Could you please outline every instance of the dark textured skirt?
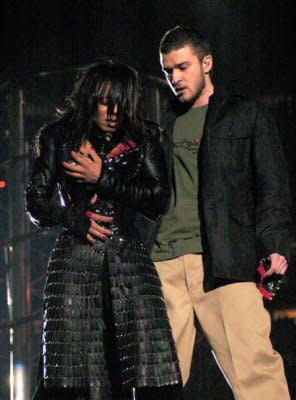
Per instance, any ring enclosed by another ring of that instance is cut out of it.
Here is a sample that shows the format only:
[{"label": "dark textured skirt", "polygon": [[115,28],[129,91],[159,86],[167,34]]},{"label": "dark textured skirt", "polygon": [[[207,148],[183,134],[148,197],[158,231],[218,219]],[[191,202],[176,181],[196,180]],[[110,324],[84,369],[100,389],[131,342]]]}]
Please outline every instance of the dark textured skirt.
[{"label": "dark textured skirt", "polygon": [[88,398],[99,399],[110,399],[110,385],[112,388],[113,398],[121,398],[120,393],[128,393],[135,387],[156,387],[176,384],[181,382],[175,349],[162,294],[160,281],[154,266],[140,241],[136,240],[127,240],[115,235],[104,243],[99,241],[94,245],[83,243],[64,231],[57,240],[49,261],[44,300],[44,320],[42,340],[42,384],[47,391],[65,388],[69,390],[86,390],[93,394]]}]

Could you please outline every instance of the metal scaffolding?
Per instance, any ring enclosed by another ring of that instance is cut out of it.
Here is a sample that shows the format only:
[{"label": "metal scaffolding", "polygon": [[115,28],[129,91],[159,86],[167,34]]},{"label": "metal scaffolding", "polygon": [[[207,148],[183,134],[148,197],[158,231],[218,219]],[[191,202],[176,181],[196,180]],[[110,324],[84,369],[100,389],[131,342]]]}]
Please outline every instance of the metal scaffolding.
[{"label": "metal scaffolding", "polygon": [[37,308],[32,302],[34,295],[34,281],[36,277],[32,275],[31,260],[31,239],[42,233],[32,229],[26,217],[24,197],[25,186],[28,178],[30,155],[28,141],[25,136],[24,119],[24,108],[25,104],[23,92],[19,85],[11,83],[6,86],[4,98],[6,107],[1,110],[6,116],[7,129],[5,130],[6,138],[4,155],[6,159],[0,164],[1,170],[0,178],[3,183],[2,192],[6,192],[1,198],[2,224],[5,228],[5,233],[0,239],[1,256],[0,273],[0,289],[6,294],[1,298],[0,313],[0,339],[2,347],[0,368],[1,376],[5,377],[0,384],[0,396],[12,400],[30,400],[32,393],[32,370],[37,369],[33,361],[35,348],[34,337],[36,337],[36,321],[38,325],[37,331],[40,335],[41,309],[41,298]]}]

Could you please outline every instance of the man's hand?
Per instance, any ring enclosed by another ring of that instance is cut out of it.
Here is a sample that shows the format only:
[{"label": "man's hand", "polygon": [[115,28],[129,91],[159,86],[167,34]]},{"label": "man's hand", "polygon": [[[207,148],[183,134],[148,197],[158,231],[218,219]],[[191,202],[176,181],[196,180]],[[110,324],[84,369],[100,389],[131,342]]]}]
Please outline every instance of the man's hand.
[{"label": "man's hand", "polygon": [[265,276],[270,276],[275,273],[276,274],[284,275],[288,267],[288,265],[287,261],[285,257],[277,253],[273,253],[269,255],[268,260],[269,258],[271,262],[271,266],[266,273]]},{"label": "man's hand", "polygon": [[[98,238],[103,241],[105,241],[108,237],[112,236],[112,231],[102,226],[98,223],[102,222],[106,222],[108,223],[112,222],[113,218],[112,217],[108,217],[98,214],[90,212],[92,211],[87,211],[87,216],[89,217],[91,225],[90,226],[87,234],[86,237],[89,242],[93,244],[95,243],[97,238]],[[90,204],[94,204],[98,198],[97,194],[94,194],[94,195],[90,201]]]},{"label": "man's hand", "polygon": [[94,149],[90,149],[89,153],[87,157],[81,155],[77,152],[71,151],[71,157],[74,159],[75,163],[67,162],[65,161],[62,163],[65,168],[65,173],[70,176],[77,179],[77,182],[82,183],[96,183],[101,175],[102,165],[102,159],[99,157]]}]

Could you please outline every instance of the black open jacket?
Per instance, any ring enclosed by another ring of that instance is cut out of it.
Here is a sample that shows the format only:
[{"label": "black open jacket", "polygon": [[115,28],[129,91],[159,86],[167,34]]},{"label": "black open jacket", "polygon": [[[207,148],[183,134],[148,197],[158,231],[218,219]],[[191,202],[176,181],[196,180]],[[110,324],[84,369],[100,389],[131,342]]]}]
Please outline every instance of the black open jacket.
[{"label": "black open jacket", "polygon": [[[286,162],[275,123],[271,114],[260,102],[217,90],[210,99],[198,157],[199,188],[197,192],[202,234],[203,254],[205,273],[205,290],[212,288],[216,279],[242,281],[253,281],[255,277],[255,267],[259,259],[272,253],[279,253],[289,258],[290,192]],[[174,109],[166,106],[163,111],[160,125],[164,130],[161,141],[165,152],[171,194],[174,190],[173,163],[173,127],[178,114]],[[158,224],[154,224],[154,238],[157,233]]]}]

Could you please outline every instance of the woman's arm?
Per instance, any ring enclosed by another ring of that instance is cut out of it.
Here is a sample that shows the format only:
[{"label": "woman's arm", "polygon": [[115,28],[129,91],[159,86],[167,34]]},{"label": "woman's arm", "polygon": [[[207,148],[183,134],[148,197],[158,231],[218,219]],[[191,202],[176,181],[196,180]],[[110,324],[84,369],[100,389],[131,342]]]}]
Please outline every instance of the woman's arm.
[{"label": "woman's arm", "polygon": [[34,162],[31,177],[25,193],[26,207],[27,214],[33,223],[41,227],[50,227],[56,225],[60,225],[65,227],[74,233],[85,238],[89,228],[90,224],[89,218],[85,214],[85,209],[80,208],[76,205],[71,205],[66,206],[53,201],[53,196],[57,187],[57,156],[55,135],[58,128],[52,126],[42,130],[39,139],[39,152]]}]

